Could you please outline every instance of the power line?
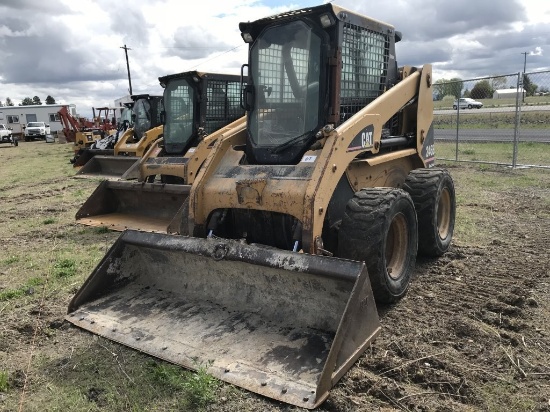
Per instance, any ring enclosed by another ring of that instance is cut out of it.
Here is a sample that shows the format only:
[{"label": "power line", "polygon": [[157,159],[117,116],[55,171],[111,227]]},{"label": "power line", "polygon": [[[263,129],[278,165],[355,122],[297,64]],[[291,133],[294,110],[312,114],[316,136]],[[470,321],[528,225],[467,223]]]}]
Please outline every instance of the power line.
[{"label": "power line", "polygon": [[189,70],[195,69],[197,67],[203,64],[216,59],[220,57],[225,54],[235,50],[241,47],[246,44],[242,44],[240,45],[235,47],[226,51],[225,51],[218,55],[212,58],[205,61],[203,61],[196,65],[188,69]]}]

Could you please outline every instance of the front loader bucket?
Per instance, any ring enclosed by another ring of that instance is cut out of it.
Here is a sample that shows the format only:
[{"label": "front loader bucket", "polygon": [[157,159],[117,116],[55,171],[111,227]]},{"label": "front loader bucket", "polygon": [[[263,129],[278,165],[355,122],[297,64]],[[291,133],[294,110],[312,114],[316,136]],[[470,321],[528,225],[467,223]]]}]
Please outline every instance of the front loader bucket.
[{"label": "front loader bucket", "polygon": [[95,156],[99,155],[104,156],[114,156],[114,149],[85,149],[81,150],[78,156],[74,162],[72,167],[80,167],[84,166],[87,162]]},{"label": "front loader bucket", "polygon": [[92,226],[106,227],[111,230],[122,231],[128,229],[143,230],[141,231],[166,233],[175,217],[181,215],[180,210],[189,194],[190,186],[185,185],[103,180],[75,215],[77,223]]},{"label": "front loader bucket", "polygon": [[118,179],[136,162],[140,159],[140,157],[130,156],[107,156],[98,155],[94,156],[80,168],[74,177],[80,177],[84,178],[89,177],[104,177],[108,179]]},{"label": "front loader bucket", "polygon": [[256,393],[291,404],[312,409],[324,401],[330,389],[362,354],[381,329],[366,268],[363,262],[297,253],[214,238],[208,239],[132,231],[123,233],[71,301],[66,319],[79,327],[162,359],[194,370],[204,366],[212,376]]}]

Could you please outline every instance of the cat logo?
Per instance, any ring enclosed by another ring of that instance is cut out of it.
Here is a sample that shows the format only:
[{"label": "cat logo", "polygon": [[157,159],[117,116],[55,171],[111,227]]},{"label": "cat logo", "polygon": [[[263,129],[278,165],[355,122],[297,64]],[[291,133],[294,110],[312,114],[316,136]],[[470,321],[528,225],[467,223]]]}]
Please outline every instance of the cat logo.
[{"label": "cat logo", "polygon": [[369,148],[373,147],[374,141],[374,125],[369,125],[363,129],[355,136],[350,144],[347,149],[347,152],[363,150]]}]

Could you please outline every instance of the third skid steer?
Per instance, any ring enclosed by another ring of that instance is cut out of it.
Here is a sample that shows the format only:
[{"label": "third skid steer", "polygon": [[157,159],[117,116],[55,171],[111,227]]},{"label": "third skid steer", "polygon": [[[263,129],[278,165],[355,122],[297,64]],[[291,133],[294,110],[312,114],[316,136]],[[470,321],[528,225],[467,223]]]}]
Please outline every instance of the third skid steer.
[{"label": "third skid steer", "polygon": [[160,77],[159,81],[164,88],[163,135],[148,152],[124,173],[119,181],[103,181],[75,214],[77,223],[93,226],[103,226],[113,230],[135,229],[162,233],[179,231],[179,213],[198,170],[206,158],[214,141],[230,133],[246,129],[244,110],[240,107],[241,77],[237,75],[191,71]]},{"label": "third skid steer", "polygon": [[162,102],[162,96],[153,96],[145,94],[142,95],[132,95],[132,127],[128,127],[117,140],[112,149],[88,149],[84,153],[92,156],[85,162],[82,158],[83,165],[74,176],[76,177],[103,177],[107,179],[120,179],[129,168],[140,159],[159,137],[163,132],[160,116],[163,109]]},{"label": "third skid steer", "polygon": [[391,25],[360,15],[330,3],[240,24],[243,39],[249,44],[248,80],[242,100],[247,112],[247,129],[217,141],[193,184],[182,217],[181,232],[190,236],[125,231],[70,302],[67,319],[80,327],[155,356],[194,369],[203,366],[213,376],[271,398],[307,408],[315,408],[327,398],[330,389],[357,360],[381,330],[375,300],[381,303],[395,302],[405,295],[415,266],[417,252],[439,256],[450,246],[454,226],[455,202],[453,181],[447,171],[434,166],[433,111],[431,65],[398,67],[395,60],[395,43],[402,37]]},{"label": "third skid steer", "polygon": [[126,102],[122,108],[120,117],[117,123],[117,129],[116,133],[111,134],[100,139],[94,141],[94,143],[86,147],[79,148],[72,159],[70,161],[76,169],[85,165],[90,159],[96,155],[114,155],[114,145],[119,139],[129,128],[133,127],[132,118],[132,110],[133,102]]}]

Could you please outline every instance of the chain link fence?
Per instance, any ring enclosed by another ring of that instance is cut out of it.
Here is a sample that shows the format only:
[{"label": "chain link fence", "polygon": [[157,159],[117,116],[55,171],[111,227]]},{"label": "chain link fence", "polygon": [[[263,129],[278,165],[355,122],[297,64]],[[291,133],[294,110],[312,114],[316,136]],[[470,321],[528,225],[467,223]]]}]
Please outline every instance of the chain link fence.
[{"label": "chain link fence", "polygon": [[436,141],[436,157],[440,160],[446,160],[498,164],[514,167],[537,167],[550,168],[550,71],[501,75],[465,80],[435,81],[433,89],[434,97],[434,133]]}]

